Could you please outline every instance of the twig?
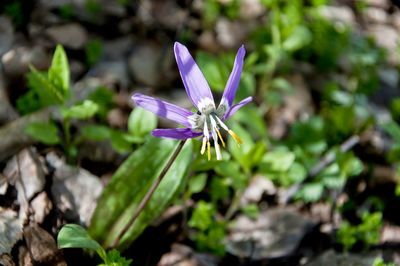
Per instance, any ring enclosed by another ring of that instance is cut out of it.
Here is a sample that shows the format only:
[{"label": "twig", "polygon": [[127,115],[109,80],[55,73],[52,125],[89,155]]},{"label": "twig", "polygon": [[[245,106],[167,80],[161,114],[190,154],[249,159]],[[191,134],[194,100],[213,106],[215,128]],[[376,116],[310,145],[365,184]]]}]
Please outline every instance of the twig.
[{"label": "twig", "polygon": [[133,224],[137,218],[146,206],[148,202],[157,188],[160,183],[170,168],[185,144],[186,140],[182,140],[177,147],[167,163],[154,182],[150,188],[147,192],[130,219],[122,229],[111,245],[110,248],[116,248],[119,244],[122,238],[128,230]]},{"label": "twig", "polygon": [[[324,169],[335,161],[337,155],[333,152],[329,152],[324,156],[323,156],[319,162],[309,171],[307,176],[302,182],[294,184],[281,199],[281,203],[287,204],[301,188],[303,184],[316,176]],[[358,135],[354,135],[341,144],[339,148],[340,152],[344,153],[352,149],[356,145],[360,142],[360,138]]]}]

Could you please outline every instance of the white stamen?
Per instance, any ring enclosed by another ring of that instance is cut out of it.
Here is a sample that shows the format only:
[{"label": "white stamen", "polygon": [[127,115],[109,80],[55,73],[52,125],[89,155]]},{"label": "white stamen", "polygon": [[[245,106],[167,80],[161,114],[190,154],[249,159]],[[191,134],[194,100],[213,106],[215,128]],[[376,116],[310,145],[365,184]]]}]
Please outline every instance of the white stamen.
[{"label": "white stamen", "polygon": [[209,140],[209,134],[208,127],[206,119],[205,119],[204,123],[203,134],[207,139],[208,142]]},{"label": "white stamen", "polygon": [[223,121],[217,116],[214,117],[216,118],[218,122],[222,127],[223,128],[227,131],[229,131],[229,128],[225,125],[227,124],[223,123]]},{"label": "white stamen", "polygon": [[203,138],[202,145],[200,153],[203,155],[205,152],[206,147],[207,139],[204,135]]},{"label": "white stamen", "polygon": [[[217,141],[215,141],[215,147],[217,158],[217,160],[222,160],[221,149],[220,151],[220,146]],[[213,140],[217,140],[217,138],[216,138]]]},{"label": "white stamen", "polygon": [[210,118],[210,119],[212,127],[211,128],[212,136],[214,140],[214,144],[216,152],[217,158],[217,160],[221,160],[222,159],[220,147],[218,143],[218,137],[216,132],[218,129],[217,130],[217,125],[215,121],[211,115]]}]

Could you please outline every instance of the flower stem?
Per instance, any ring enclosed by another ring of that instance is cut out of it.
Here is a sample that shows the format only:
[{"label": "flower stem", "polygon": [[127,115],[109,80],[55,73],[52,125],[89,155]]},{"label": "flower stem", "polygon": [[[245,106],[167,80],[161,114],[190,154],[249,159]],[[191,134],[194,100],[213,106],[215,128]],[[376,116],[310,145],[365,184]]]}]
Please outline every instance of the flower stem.
[{"label": "flower stem", "polygon": [[182,149],[186,141],[187,140],[181,140],[179,144],[170,158],[167,163],[154,182],[143,198],[130,219],[122,229],[111,245],[110,248],[115,248],[119,245],[122,238],[128,230],[133,224],[137,218],[146,206],[149,201],[157,188],[177,157]]}]

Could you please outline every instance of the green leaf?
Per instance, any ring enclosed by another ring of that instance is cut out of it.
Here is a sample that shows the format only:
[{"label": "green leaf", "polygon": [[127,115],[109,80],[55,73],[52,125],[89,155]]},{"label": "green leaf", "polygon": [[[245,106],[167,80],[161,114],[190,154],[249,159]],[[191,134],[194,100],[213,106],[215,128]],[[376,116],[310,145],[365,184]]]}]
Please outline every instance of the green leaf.
[{"label": "green leaf", "polygon": [[130,135],[126,134],[123,132],[115,130],[112,130],[111,133],[110,137],[111,139],[111,144],[114,150],[118,152],[119,153],[125,153],[131,151],[131,143],[128,138],[129,136]]},{"label": "green leaf", "polygon": [[228,198],[230,194],[229,187],[229,182],[228,184],[229,179],[225,178],[218,177],[214,177],[211,182],[211,192],[210,192],[213,203],[219,200],[223,200]]},{"label": "green leaf", "polygon": [[[119,168],[104,191],[99,201],[91,222],[89,230],[91,235],[106,247],[111,245],[122,229],[127,223],[140,202],[156,178],[165,166],[167,162],[177,146],[177,142],[172,140],[155,138],[151,138],[146,143],[134,152]],[[170,203],[180,188],[192,158],[192,144],[189,140],[185,145],[175,160],[145,208],[138,217],[135,222],[129,229],[122,239],[119,248],[125,249],[154,219],[158,218]]]},{"label": "green leaf", "polygon": [[54,104],[61,104],[64,100],[64,96],[60,92],[56,86],[51,82],[49,80],[46,74],[38,71],[34,66],[30,66],[31,72],[27,75],[28,83],[29,87],[35,91],[39,97],[40,101],[41,101],[42,107]]},{"label": "green leaf", "polygon": [[131,259],[127,259],[121,256],[120,252],[118,250],[114,249],[107,252],[107,263],[105,264],[101,264],[98,266],[128,266],[130,265],[132,261]]},{"label": "green leaf", "polygon": [[154,129],[156,128],[157,124],[157,116],[152,113],[142,108],[135,108],[131,113],[128,120],[128,131],[134,136],[139,137],[143,137],[149,133]]},{"label": "green leaf", "polygon": [[48,145],[54,145],[60,143],[60,139],[58,135],[58,130],[56,125],[52,122],[35,122],[37,123],[32,123],[27,125],[24,130],[29,135],[36,140]]},{"label": "green leaf", "polygon": [[105,119],[109,110],[113,107],[114,104],[112,98],[113,100],[114,92],[110,89],[109,88],[102,86],[98,86],[88,97],[88,99],[91,100],[96,103],[99,107],[98,114],[101,118]]},{"label": "green leaf", "polygon": [[88,42],[85,47],[86,59],[87,64],[90,66],[91,66],[97,63],[101,57],[103,52],[103,45],[100,39],[93,39],[89,41]]},{"label": "green leaf", "polygon": [[307,173],[307,171],[303,165],[299,163],[295,162],[294,162],[290,168],[287,173],[289,180],[291,184],[295,183],[299,183],[303,181],[306,177]]},{"label": "green leaf", "polygon": [[194,193],[198,193],[202,191],[204,188],[206,184],[207,180],[207,175],[204,173],[200,173],[202,174],[199,174],[190,178],[189,183],[189,191],[194,194]]},{"label": "green leaf", "polygon": [[89,125],[81,128],[81,136],[86,139],[90,140],[99,141],[105,140],[110,138],[111,133],[111,129],[109,127],[102,125]]},{"label": "green leaf", "polygon": [[201,69],[209,84],[212,89],[217,92],[222,92],[224,89],[231,70],[232,63],[234,59],[233,54],[226,54],[219,57],[215,57],[214,55],[204,52],[198,52],[196,56],[196,61]]},{"label": "green leaf", "polygon": [[392,121],[381,125],[382,128],[393,138],[395,142],[400,144],[400,127],[396,122]]},{"label": "green leaf", "polygon": [[228,147],[229,151],[233,156],[241,165],[243,167],[247,170],[249,171],[251,166],[252,156],[248,157],[251,151],[254,147],[255,145],[250,134],[241,126],[237,123],[234,123],[231,129],[242,139],[243,143],[239,147],[237,144],[233,139],[232,137],[228,137]]},{"label": "green leaf", "polygon": [[256,219],[259,215],[260,210],[256,204],[249,204],[247,205],[242,207],[241,209],[245,215],[249,217],[249,218]]},{"label": "green leaf", "polygon": [[272,171],[283,172],[287,171],[291,167],[294,162],[295,158],[295,154],[289,151],[283,150],[275,150],[277,151],[272,151],[264,155],[262,159],[262,163],[264,163],[268,164],[268,165]]},{"label": "green leaf", "polygon": [[323,184],[319,183],[310,183],[312,184],[307,184],[299,191],[299,195],[298,196],[304,199],[305,202],[313,202],[317,201],[321,198],[323,191]]},{"label": "green leaf", "polygon": [[69,85],[70,73],[67,55],[61,45],[57,45],[56,49],[54,53],[51,65],[48,71],[48,77],[49,81],[53,84],[58,91],[61,96],[62,94],[62,100],[64,101],[69,93]]},{"label": "green leaf", "polygon": [[97,113],[98,109],[99,109],[97,104],[90,100],[85,100],[83,103],[75,105],[66,109],[62,110],[62,113],[65,119],[70,118],[82,119],[82,120],[91,118],[92,117]]},{"label": "green leaf", "polygon": [[213,221],[213,217],[215,212],[213,205],[210,203],[205,202],[201,200],[202,201],[199,201],[189,221],[188,220],[188,225],[193,228],[199,229],[204,231],[205,230],[212,226]]},{"label": "green leaf", "polygon": [[303,25],[299,25],[294,29],[292,33],[283,43],[283,47],[288,51],[295,51],[302,48],[310,43],[312,39],[312,35],[310,30],[305,26]]},{"label": "green leaf", "polygon": [[20,114],[23,115],[36,111],[42,108],[42,104],[38,95],[37,94],[34,90],[29,90],[28,92],[18,98],[16,104],[17,109]]},{"label": "green leaf", "polygon": [[91,238],[87,232],[82,226],[75,224],[65,224],[62,228],[58,234],[57,238],[58,248],[85,248],[97,251],[97,250],[103,248],[96,241]]}]

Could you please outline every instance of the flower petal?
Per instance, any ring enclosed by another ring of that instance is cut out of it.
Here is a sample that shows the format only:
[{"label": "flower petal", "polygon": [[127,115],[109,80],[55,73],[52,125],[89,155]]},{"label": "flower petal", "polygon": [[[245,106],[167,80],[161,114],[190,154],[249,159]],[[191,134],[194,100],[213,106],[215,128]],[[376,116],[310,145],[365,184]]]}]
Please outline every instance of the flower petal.
[{"label": "flower petal", "polygon": [[175,139],[185,139],[194,138],[202,135],[202,132],[196,132],[189,128],[176,128],[174,129],[155,129],[152,131],[152,135],[156,137],[170,138]]},{"label": "flower petal", "polygon": [[238,86],[239,86],[240,78],[242,72],[244,57],[246,52],[244,46],[242,45],[238,50],[233,67],[229,78],[226,84],[226,85],[221,101],[220,105],[222,104],[226,104],[228,105],[226,109],[230,109],[228,108],[231,107],[235,97]]},{"label": "flower petal", "polygon": [[224,114],[223,120],[227,120],[228,119],[237,111],[242,107],[247,104],[251,102],[252,101],[252,97],[251,96],[244,99],[238,103],[232,106],[225,115]]},{"label": "flower petal", "polygon": [[182,80],[188,96],[192,102],[194,106],[198,108],[200,102],[207,98],[214,102],[213,96],[211,92],[210,88],[203,74],[185,46],[175,41],[174,50],[175,56]]},{"label": "flower petal", "polygon": [[192,125],[189,121],[189,117],[193,115],[193,113],[186,109],[164,101],[148,96],[139,93],[135,93],[132,98],[136,105],[141,107],[159,116],[176,122],[187,127],[192,127]]}]

